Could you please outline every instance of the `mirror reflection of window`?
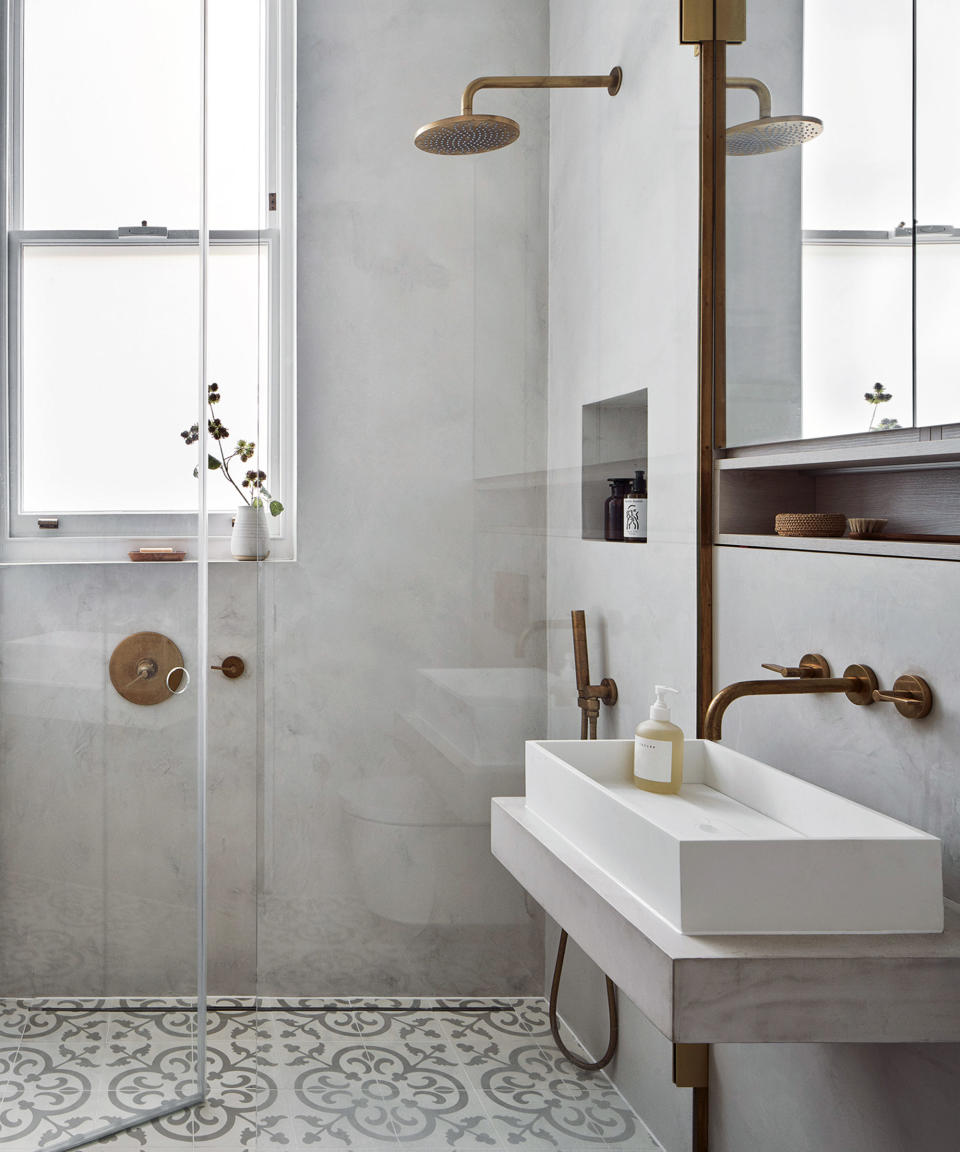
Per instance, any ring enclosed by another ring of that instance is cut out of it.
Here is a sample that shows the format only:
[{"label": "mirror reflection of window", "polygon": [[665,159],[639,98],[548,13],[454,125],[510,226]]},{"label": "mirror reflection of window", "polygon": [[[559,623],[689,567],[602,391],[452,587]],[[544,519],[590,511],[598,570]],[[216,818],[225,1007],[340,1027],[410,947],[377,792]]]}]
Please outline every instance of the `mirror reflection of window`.
[{"label": "mirror reflection of window", "polygon": [[[912,255],[909,228],[912,215],[912,0],[805,0],[803,39],[803,105],[824,120],[825,132],[802,156],[802,436],[811,437],[863,432],[883,426],[912,426]],[[869,404],[864,397],[879,382],[892,398],[881,405]],[[898,225],[907,225],[903,236],[896,236]]]},{"label": "mirror reflection of window", "polygon": [[920,426],[960,422],[960,390],[956,384],[960,373],[960,346],[956,336],[960,311],[960,151],[955,144],[956,127],[960,119],[960,81],[955,48],[960,39],[960,7],[955,0],[917,0],[917,52],[916,75],[917,217],[920,225],[950,227],[947,231],[918,236],[917,259],[917,422]]}]

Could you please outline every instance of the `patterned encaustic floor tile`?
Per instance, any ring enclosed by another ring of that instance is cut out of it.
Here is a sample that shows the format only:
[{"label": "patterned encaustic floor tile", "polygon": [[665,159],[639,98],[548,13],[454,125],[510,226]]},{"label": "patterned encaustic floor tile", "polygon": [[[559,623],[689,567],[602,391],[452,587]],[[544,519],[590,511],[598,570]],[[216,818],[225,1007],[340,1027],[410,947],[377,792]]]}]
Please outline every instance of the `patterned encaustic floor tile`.
[{"label": "patterned encaustic floor tile", "polygon": [[624,1152],[657,1152],[660,1147],[604,1074],[584,1074],[564,1058],[551,1039],[545,1002],[539,999],[385,998],[219,999],[207,1011],[206,1101],[137,1125],[137,1118],[197,1094],[198,1037],[195,1004],[189,1000],[0,1001],[0,1152],[54,1152],[110,1126],[133,1125],[90,1146],[105,1152],[152,1152],[189,1147],[220,1152],[404,1149],[422,1152],[528,1149],[571,1152],[612,1147]]}]

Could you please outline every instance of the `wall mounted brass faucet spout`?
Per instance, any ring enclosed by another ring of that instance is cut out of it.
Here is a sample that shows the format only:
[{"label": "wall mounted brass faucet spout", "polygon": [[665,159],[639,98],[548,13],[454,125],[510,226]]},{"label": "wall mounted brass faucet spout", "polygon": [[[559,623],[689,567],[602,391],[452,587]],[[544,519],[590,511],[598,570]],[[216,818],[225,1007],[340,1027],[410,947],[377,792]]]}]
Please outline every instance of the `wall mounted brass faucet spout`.
[{"label": "wall mounted brass faucet spout", "polygon": [[[805,656],[801,663],[811,668],[816,664],[822,670],[791,678],[738,682],[725,687],[715,695],[708,708],[704,723],[704,738],[716,741],[721,739],[723,715],[733,701],[746,696],[844,693],[852,703],[859,705],[871,705],[879,683],[873,671],[865,665],[856,664],[846,667],[843,677],[829,677],[827,661],[821,655]],[[789,673],[795,670],[772,666],[777,670]]]}]

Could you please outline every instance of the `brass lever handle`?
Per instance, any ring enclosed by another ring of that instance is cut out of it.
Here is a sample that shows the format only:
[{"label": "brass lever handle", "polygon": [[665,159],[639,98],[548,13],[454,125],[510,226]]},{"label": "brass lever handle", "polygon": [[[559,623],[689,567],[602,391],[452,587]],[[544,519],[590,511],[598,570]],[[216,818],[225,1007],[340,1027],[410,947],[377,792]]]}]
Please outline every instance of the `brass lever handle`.
[{"label": "brass lever handle", "polygon": [[226,678],[233,679],[242,676],[245,670],[245,664],[242,658],[235,656],[229,656],[223,659],[221,665],[211,666],[211,670],[217,670],[222,672]]},{"label": "brass lever handle", "polygon": [[931,711],[933,700],[932,691],[926,681],[920,677],[911,675],[904,675],[897,678],[891,691],[873,690],[873,700],[879,702],[893,702],[900,714],[908,718],[916,719],[925,717]]},{"label": "brass lever handle", "polygon": [[798,667],[786,667],[770,663],[763,663],[761,667],[775,672],[783,677],[798,678],[817,678],[830,676],[829,664],[822,655],[808,653],[802,657]]}]

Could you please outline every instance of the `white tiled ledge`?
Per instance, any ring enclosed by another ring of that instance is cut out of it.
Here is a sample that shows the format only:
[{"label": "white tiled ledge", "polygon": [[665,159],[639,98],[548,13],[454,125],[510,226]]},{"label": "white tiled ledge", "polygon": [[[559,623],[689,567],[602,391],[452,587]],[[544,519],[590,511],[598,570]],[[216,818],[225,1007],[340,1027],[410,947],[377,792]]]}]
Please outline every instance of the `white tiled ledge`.
[{"label": "white tiled ledge", "polygon": [[752,534],[718,533],[714,540],[715,545],[790,550],[915,558],[954,561],[960,560],[960,544],[910,542],[876,539],[789,537],[782,537],[775,534]]},{"label": "white tiled ledge", "polygon": [[523,797],[492,800],[491,844],[494,855],[581,946],[668,1039],[687,1043],[960,1042],[960,913],[947,901],[945,908],[945,931],[941,934],[793,936],[685,936],[674,929],[548,825],[527,811]]}]

